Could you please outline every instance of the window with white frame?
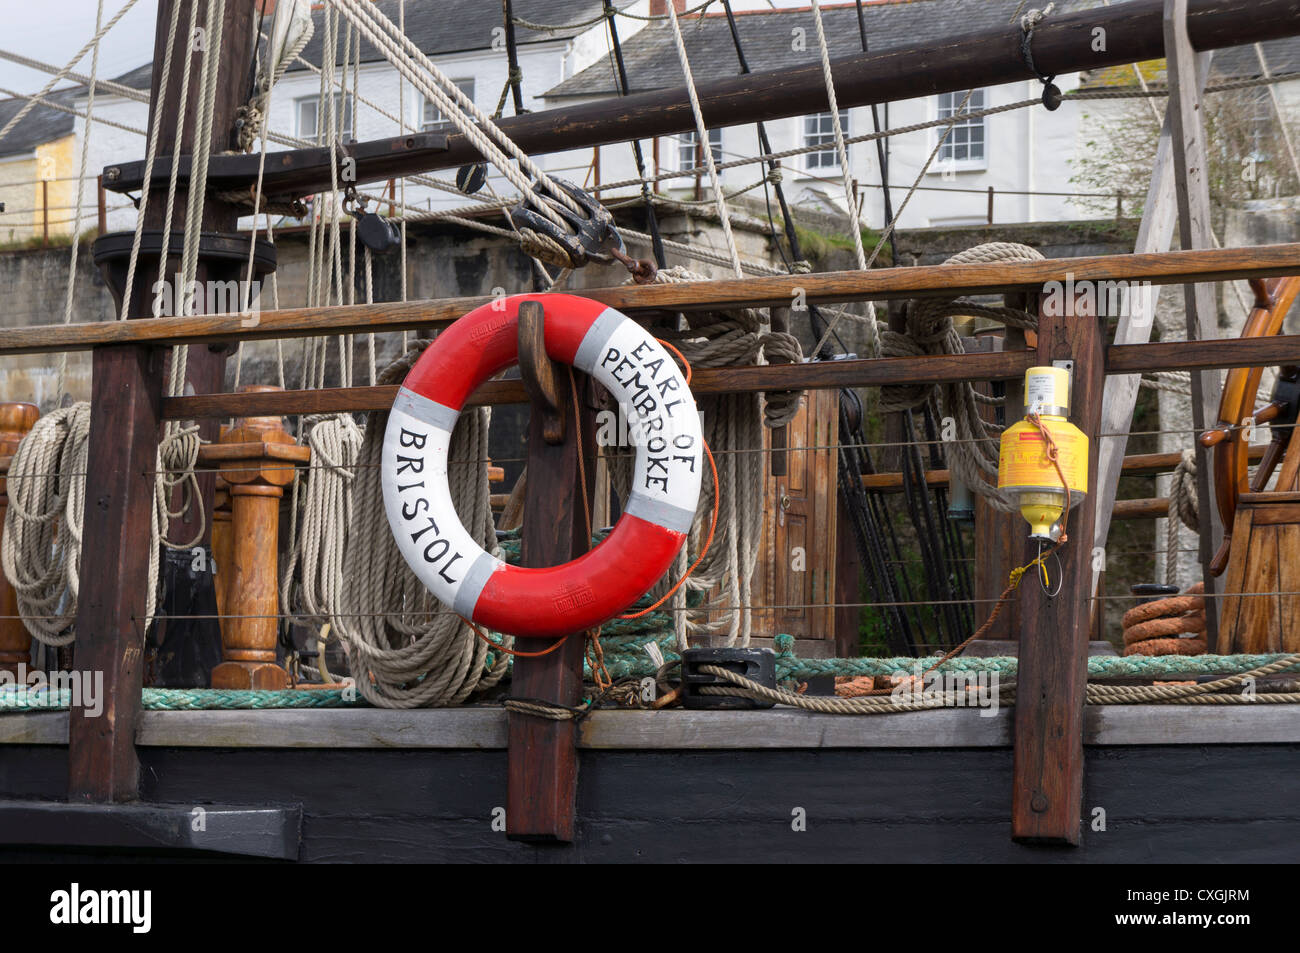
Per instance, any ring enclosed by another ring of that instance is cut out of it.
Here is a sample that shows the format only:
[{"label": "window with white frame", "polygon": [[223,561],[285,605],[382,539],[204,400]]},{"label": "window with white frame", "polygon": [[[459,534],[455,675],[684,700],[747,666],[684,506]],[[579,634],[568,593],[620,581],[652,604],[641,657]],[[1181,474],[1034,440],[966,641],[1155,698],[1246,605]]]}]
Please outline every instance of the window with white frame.
[{"label": "window with white frame", "polygon": [[[937,98],[937,118],[944,121],[958,115],[942,145],[936,159],[941,164],[960,164],[983,165],[986,161],[986,132],[985,117],[971,117],[968,113],[985,109],[986,95],[984,90],[976,89],[971,92],[969,101],[962,105],[966,97],[965,91],[940,94]],[[942,135],[946,126],[939,126],[937,134]]]},{"label": "window with white frame", "polygon": [[296,114],[297,136],[302,139],[315,141],[320,133],[328,136],[331,121],[338,122],[340,136],[345,142],[353,137],[353,102],[350,94],[346,96],[336,92],[333,96],[334,117],[330,116],[327,110],[320,110],[320,96],[310,96],[296,100]]},{"label": "window with white frame", "polygon": [[[422,110],[420,118],[420,125],[421,131],[426,131],[441,123],[446,122],[448,118],[441,111],[436,103],[431,100],[425,99],[422,104]],[[454,84],[470,101],[474,101],[475,93],[475,81],[471,79],[452,80]]]},{"label": "window with white frame", "polygon": [[[835,147],[834,120],[831,112],[803,117],[804,129],[804,147],[826,146],[830,147],[805,154],[805,168],[810,170],[834,168],[839,167],[839,159]],[[839,114],[841,128],[845,137],[850,136],[849,123],[849,114],[847,110],[841,110]]]},{"label": "window with white frame", "polygon": [[[693,168],[704,163],[702,152],[698,147],[699,138],[696,129],[677,136],[677,143],[678,170],[684,170]],[[722,128],[707,129],[708,141],[714,164],[722,162],[723,157],[722,148]]]}]

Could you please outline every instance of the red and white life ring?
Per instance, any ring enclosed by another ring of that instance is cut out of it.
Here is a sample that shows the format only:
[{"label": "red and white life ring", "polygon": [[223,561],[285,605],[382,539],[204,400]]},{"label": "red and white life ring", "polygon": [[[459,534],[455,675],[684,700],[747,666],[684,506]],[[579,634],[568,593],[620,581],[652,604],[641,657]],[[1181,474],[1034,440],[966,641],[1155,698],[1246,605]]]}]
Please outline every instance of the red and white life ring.
[{"label": "red and white life ring", "polygon": [[[388,521],[405,560],[435,596],[453,611],[491,629],[524,637],[553,638],[595,627],[631,605],[667,572],[685,540],[695,514],[701,483],[703,440],[696,405],[678,365],[651,335],[623,314],[596,301],[562,294],[508,296],[473,310],[437,337],[409,372],[390,413],[382,455],[382,485]],[[624,407],[635,447],[634,481],[621,517],[606,539],[593,550],[563,565],[546,568],[513,567],[485,552],[465,530],[453,508],[448,483],[448,451],[453,427],[468,397],[484,381],[517,361],[518,306],[528,299],[545,304],[545,343],[548,356],[591,375]]]}]

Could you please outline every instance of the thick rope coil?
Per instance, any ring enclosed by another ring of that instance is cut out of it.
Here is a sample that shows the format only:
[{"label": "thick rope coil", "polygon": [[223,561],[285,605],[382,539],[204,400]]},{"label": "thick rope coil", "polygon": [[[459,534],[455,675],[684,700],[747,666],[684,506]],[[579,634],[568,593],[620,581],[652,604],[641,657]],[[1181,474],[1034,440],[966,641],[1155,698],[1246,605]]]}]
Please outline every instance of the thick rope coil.
[{"label": "thick rope coil", "polygon": [[[5,575],[15,590],[20,614],[31,636],[50,646],[72,644],[79,592],[82,531],[86,495],[91,404],[81,401],[41,417],[16,448],[7,479],[9,500],[0,555]],[[161,545],[180,550],[198,544],[205,526],[194,469],[200,444],[196,426],[173,433],[160,444],[156,456],[155,500],[151,512],[151,531],[145,627],[152,621],[156,606]],[[169,520],[198,505],[200,516],[195,538],[181,545],[165,541]],[[175,487],[182,486],[182,508],[171,512],[168,502]]]},{"label": "thick rope coil", "polygon": [[1206,618],[1203,584],[1199,581],[1179,596],[1156,600],[1137,606],[1125,613],[1122,622],[1125,647],[1123,655],[1200,655],[1206,653],[1207,645],[1205,636]]},{"label": "thick rope coil", "polygon": [[[330,624],[330,633],[342,641],[354,681],[367,701],[379,707],[406,708],[455,705],[500,681],[507,671],[506,653],[494,652],[457,616],[440,605],[407,566],[390,531],[383,504],[380,466],[387,411],[369,414],[363,431],[339,418],[317,421],[308,439],[324,468],[313,468],[301,500],[301,527],[293,562],[282,584],[287,605],[300,605],[305,613]],[[488,414],[485,408],[462,413],[451,442],[449,480],[453,502],[469,533],[490,552],[497,550],[486,470],[481,461],[488,457]],[[403,379],[427,342],[422,342],[379,374],[379,384],[392,384]]]},{"label": "thick rope coil", "polygon": [[18,445],[7,477],[9,500],[5,521],[2,552],[4,573],[15,591],[20,615],[32,637],[50,646],[69,645],[75,637],[70,629],[76,614],[86,473],[88,464],[89,402],[80,402],[42,416]]}]

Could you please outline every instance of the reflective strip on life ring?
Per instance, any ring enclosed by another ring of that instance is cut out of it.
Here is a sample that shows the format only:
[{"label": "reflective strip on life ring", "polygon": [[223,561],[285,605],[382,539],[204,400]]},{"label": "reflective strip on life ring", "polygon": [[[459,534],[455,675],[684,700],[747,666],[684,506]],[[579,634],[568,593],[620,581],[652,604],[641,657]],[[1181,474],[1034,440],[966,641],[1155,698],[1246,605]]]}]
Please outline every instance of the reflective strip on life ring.
[{"label": "reflective strip on life ring", "polygon": [[[696,404],[675,361],[653,337],[625,315],[598,302],[569,294],[514,295],[477,308],[442,332],[411,369],[390,412],[382,455],[382,482],[386,513],[399,548],[416,575],[445,606],[491,629],[523,637],[554,638],[598,626],[636,601],[667,572],[689,533],[700,493],[703,443]],[[452,430],[468,397],[484,381],[517,361],[517,317],[520,302],[537,299],[545,306],[545,342],[548,356],[593,376],[624,408],[635,453],[633,484],[622,515],[606,539],[593,550],[563,565],[545,568],[513,567],[485,552],[465,530],[453,508],[448,482],[448,453]]]}]

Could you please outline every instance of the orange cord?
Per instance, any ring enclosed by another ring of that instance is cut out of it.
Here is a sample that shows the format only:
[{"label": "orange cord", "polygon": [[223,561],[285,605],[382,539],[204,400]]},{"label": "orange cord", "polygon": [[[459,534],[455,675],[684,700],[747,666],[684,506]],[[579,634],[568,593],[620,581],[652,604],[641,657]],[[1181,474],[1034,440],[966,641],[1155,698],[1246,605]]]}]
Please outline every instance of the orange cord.
[{"label": "orange cord", "polygon": [[676,347],[669,342],[661,338],[656,338],[656,340],[675,354],[683,366],[685,377],[685,382],[689,386],[692,376],[692,368],[689,362]]},{"label": "orange cord", "polygon": [[507,648],[502,644],[494,641],[484,633],[474,621],[461,615],[462,620],[474,631],[476,635],[494,649],[511,656],[529,658],[542,657],[555,651],[563,645],[567,639],[567,635],[557,640],[555,644],[544,650],[536,652],[523,652]]}]

